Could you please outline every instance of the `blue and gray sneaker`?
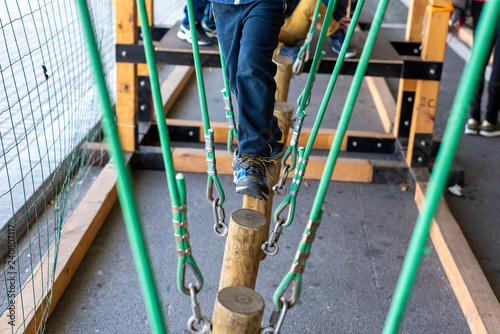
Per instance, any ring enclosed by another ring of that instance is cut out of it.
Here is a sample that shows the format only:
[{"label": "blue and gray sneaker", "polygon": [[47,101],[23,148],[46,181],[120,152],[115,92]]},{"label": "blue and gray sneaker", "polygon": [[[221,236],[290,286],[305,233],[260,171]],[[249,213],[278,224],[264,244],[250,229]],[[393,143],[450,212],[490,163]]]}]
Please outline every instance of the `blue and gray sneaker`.
[{"label": "blue and gray sneaker", "polygon": [[[331,35],[330,36],[332,50],[337,54],[339,54],[341,50],[344,41],[345,35],[342,33],[338,33],[338,32]],[[349,45],[346,52],[345,57],[346,58],[351,58],[355,56],[356,56],[356,51]]]},{"label": "blue and gray sneaker", "polygon": [[235,151],[235,156],[233,160],[232,167],[235,171],[233,181],[236,186],[236,192],[245,195],[261,200],[267,201],[269,197],[269,189],[266,178],[266,173],[272,174],[274,166],[274,162],[283,156],[284,148],[282,143],[277,143],[273,145],[269,144],[271,152],[269,157],[260,157],[248,154],[242,154],[240,157]]}]

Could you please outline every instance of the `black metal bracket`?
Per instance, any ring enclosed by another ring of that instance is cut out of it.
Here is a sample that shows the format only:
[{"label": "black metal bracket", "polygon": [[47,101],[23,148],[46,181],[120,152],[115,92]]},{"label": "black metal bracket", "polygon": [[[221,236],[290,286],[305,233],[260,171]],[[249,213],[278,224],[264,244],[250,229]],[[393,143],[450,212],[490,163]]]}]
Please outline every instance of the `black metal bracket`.
[{"label": "black metal bracket", "polygon": [[150,80],[148,76],[138,76],[138,120],[144,122],[150,122],[152,113],[152,98],[151,91]]},{"label": "black metal bracket", "polygon": [[414,167],[425,167],[429,166],[431,156],[434,151],[434,144],[432,134],[420,133],[416,133],[413,144],[413,148],[411,166]]},{"label": "black metal bracket", "polygon": [[424,61],[419,57],[407,56],[403,56],[403,68],[401,78],[406,79],[426,80],[435,81],[440,81],[441,77],[443,64],[442,62]]},{"label": "black metal bracket", "polygon": [[[146,63],[146,59],[143,45],[129,44],[116,44],[116,62],[123,63],[133,63],[137,64],[142,63]],[[183,52],[177,51],[155,51],[155,56],[157,63],[182,65],[189,66],[194,66],[194,60],[192,51],[187,51]],[[202,67],[221,67],[219,54],[214,53],[210,54],[200,54]]]},{"label": "black metal bracket", "polygon": [[[163,27],[159,27],[153,26],[154,27],[150,27],[150,29],[153,41],[156,42],[160,41],[164,36],[170,29],[170,28]],[[137,27],[138,40],[141,41],[143,40],[142,36],[142,32],[141,27]]]},{"label": "black metal bracket", "polygon": [[358,137],[352,136],[347,137],[347,151],[355,152],[378,153],[394,153],[395,147],[395,139],[387,138]]},{"label": "black metal bracket", "polygon": [[421,43],[411,42],[394,41],[390,41],[390,42],[396,51],[400,56],[416,56],[420,57],[421,55]]},{"label": "black metal bracket", "polygon": [[398,138],[408,138],[410,133],[411,123],[414,105],[415,96],[415,92],[411,91],[403,91],[402,96],[402,101],[400,115],[398,135]]}]

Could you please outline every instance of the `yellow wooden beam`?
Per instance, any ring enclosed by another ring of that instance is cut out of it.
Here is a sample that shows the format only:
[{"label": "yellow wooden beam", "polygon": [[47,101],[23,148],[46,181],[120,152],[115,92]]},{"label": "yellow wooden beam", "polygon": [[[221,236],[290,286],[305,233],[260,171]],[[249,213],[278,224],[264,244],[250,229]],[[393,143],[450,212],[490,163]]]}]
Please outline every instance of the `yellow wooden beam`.
[{"label": "yellow wooden beam", "polygon": [[[457,223],[443,199],[430,229],[430,236],[451,285],[468,323],[472,333],[497,333],[500,328],[500,305],[493,291]],[[415,195],[415,200],[420,210],[423,205],[426,183],[417,183]]]}]

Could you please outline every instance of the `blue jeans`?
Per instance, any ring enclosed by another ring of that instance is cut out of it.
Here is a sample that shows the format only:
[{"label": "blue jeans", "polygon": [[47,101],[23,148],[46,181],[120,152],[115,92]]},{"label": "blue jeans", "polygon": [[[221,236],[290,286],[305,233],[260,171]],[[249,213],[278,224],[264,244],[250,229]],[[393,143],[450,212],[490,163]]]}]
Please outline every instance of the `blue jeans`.
[{"label": "blue jeans", "polygon": [[282,0],[259,0],[248,4],[238,5],[229,5],[213,2],[213,7],[220,46],[226,61],[225,71],[231,90],[236,98],[239,107],[238,120],[238,137],[239,155],[248,154],[267,157],[270,153],[269,143],[277,142],[281,137],[281,132],[273,115],[275,99],[276,84],[274,78],[277,68],[272,60],[273,52],[278,44],[278,36],[284,21]]}]

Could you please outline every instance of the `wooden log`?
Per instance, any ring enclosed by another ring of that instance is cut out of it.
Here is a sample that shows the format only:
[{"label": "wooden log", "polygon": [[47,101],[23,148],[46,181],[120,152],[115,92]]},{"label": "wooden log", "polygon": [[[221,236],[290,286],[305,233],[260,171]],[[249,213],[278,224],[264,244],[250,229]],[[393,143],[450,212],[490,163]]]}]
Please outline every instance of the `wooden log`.
[{"label": "wooden log", "polygon": [[216,334],[258,334],[261,328],[261,324],[265,306],[264,300],[260,294],[249,288],[238,286],[232,286],[222,289],[218,294],[214,309],[212,324],[212,329],[211,333]]},{"label": "wooden log", "polygon": [[[137,75],[137,65],[128,63],[116,63],[117,81],[116,114],[118,131],[122,148],[127,151],[135,151],[137,147],[137,110],[138,98]],[[137,43],[137,9],[135,0],[117,0],[116,5],[116,43],[125,44],[133,44]]]},{"label": "wooden log", "polygon": [[274,62],[277,66],[277,72],[275,76],[276,85],[277,85],[275,96],[275,101],[280,101],[287,102],[288,95],[289,91],[289,87],[291,78],[293,65],[293,61],[290,57],[282,55],[276,55],[272,57]]},{"label": "wooden log", "polygon": [[264,215],[256,211],[247,209],[240,209],[232,212],[230,219],[220,279],[219,290],[229,286],[244,286],[254,290],[256,283],[259,265],[261,257],[261,246],[268,236],[268,230],[266,230],[266,219]]}]

